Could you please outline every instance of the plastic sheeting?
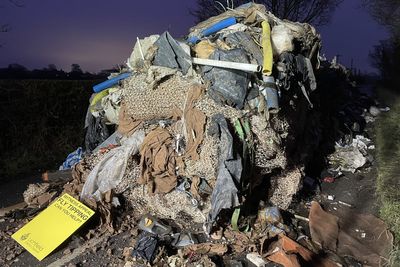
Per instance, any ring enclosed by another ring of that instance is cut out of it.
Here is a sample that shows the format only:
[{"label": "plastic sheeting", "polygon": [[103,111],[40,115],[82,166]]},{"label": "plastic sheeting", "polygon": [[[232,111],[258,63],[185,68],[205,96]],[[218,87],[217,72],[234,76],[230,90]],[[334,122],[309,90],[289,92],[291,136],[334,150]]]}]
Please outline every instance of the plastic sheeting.
[{"label": "plastic sheeting", "polygon": [[86,119],[86,123],[85,146],[85,152],[89,152],[93,151],[96,147],[105,141],[110,135],[109,131],[106,124],[105,123],[104,119],[100,117],[94,117],[89,110]]},{"label": "plastic sheeting", "polygon": [[179,44],[168,32],[164,32],[160,37],[155,43],[158,49],[153,62],[153,65],[167,67],[175,69],[180,69],[183,74],[187,74],[188,71],[191,66],[191,58],[183,49]]},{"label": "plastic sheeting", "polygon": [[290,29],[283,24],[279,25],[277,25],[272,28],[271,37],[272,45],[274,56],[279,56],[281,53],[286,52],[291,52],[294,50],[294,46],[293,41],[294,37]]},{"label": "plastic sheeting", "polygon": [[144,63],[142,56],[142,54],[146,61],[147,58],[148,60],[148,55],[151,54],[151,49],[154,44],[158,39],[161,36],[157,35],[152,35],[148,37],[146,37],[143,39],[138,39],[136,43],[130,56],[127,61],[127,64],[130,69],[138,69],[142,67],[143,67]]},{"label": "plastic sheeting", "polygon": [[348,146],[335,146],[335,152],[328,156],[329,163],[333,166],[330,166],[337,171],[348,171],[354,173],[358,169],[362,167],[367,163],[367,159],[362,153],[359,149],[356,144]]},{"label": "plastic sheeting", "polygon": [[119,124],[118,120],[120,107],[122,98],[122,91],[118,88],[109,88],[107,94],[100,99],[97,99],[95,103],[92,101],[90,109],[93,116],[98,117],[104,118],[105,124]]},{"label": "plastic sheeting", "polygon": [[82,159],[82,148],[80,147],[73,152],[69,154],[64,162],[59,168],[59,170],[68,170],[70,169]]},{"label": "plastic sheeting", "polygon": [[309,97],[309,91],[313,91],[317,89],[317,85],[316,80],[313,69],[310,59],[307,58],[300,54],[296,56],[290,53],[284,52],[280,55],[277,65],[278,73],[276,78],[278,86],[287,90],[294,88],[300,88],[304,96],[310,104],[310,107],[313,107]]},{"label": "plastic sheeting", "polygon": [[217,114],[212,118],[213,124],[210,130],[210,134],[218,137],[220,148],[220,160],[217,178],[215,186],[211,196],[211,211],[209,214],[206,225],[207,231],[210,232],[213,223],[222,209],[228,209],[239,205],[238,192],[236,185],[240,183],[241,176],[243,168],[242,164],[242,160],[239,154],[234,152],[233,145],[233,137],[229,131],[227,122],[222,114]]},{"label": "plastic sheeting", "polygon": [[288,90],[296,86],[297,82],[294,81],[299,81],[312,91],[314,91],[317,87],[316,80],[310,60],[302,55],[295,56],[290,53],[284,52],[279,56],[278,69],[279,71],[277,76],[277,80],[281,88]]},{"label": "plastic sheeting", "polygon": [[[238,70],[231,70],[220,68],[207,66],[203,68],[204,77],[211,82],[211,86],[208,92],[211,98],[217,102],[223,104],[227,104],[241,110],[244,106],[249,80],[248,73]],[[250,63],[246,52],[242,49],[234,49],[227,51],[217,49],[212,55],[210,59],[243,63]]]},{"label": "plastic sheeting", "polygon": [[309,59],[300,54],[296,56],[296,59],[297,69],[299,77],[298,81],[302,81],[303,84],[307,85],[310,90],[312,91],[316,90],[317,87],[316,80],[311,63]]},{"label": "plastic sheeting", "polygon": [[93,153],[95,153],[99,151],[100,149],[107,148],[111,146],[117,146],[122,138],[122,134],[116,131],[110,136],[101,144],[93,150]]},{"label": "plastic sheeting", "polygon": [[121,180],[126,170],[128,160],[130,156],[139,153],[139,147],[143,141],[144,137],[144,131],[137,131],[130,137],[123,142],[121,146],[110,150],[98,164],[94,168],[89,175],[83,187],[81,194],[81,199],[93,198],[98,201],[102,200],[103,194],[116,187]]},{"label": "plastic sheeting", "polygon": [[235,47],[239,47],[244,49],[254,58],[258,65],[262,65],[263,63],[263,55],[260,49],[256,43],[255,43],[250,34],[241,31],[237,31],[226,36],[225,41],[227,44]]},{"label": "plastic sheeting", "polygon": [[156,254],[158,246],[158,240],[156,237],[145,234],[141,234],[138,238],[133,252],[132,255],[133,257],[145,260],[150,263],[154,261]]}]

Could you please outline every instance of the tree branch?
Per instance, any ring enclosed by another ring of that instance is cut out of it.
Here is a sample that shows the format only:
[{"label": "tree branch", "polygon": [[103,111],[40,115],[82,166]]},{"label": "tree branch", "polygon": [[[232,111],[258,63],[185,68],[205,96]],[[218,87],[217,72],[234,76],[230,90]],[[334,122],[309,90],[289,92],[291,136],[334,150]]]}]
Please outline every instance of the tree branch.
[{"label": "tree branch", "polygon": [[[321,25],[328,22],[330,15],[334,10],[343,0],[253,0],[253,2],[262,4],[266,6],[268,10],[280,18],[296,21],[312,23],[317,25]],[[223,10],[216,10],[217,5],[215,1],[220,1],[224,6],[224,0],[197,0],[197,8],[189,12],[198,19],[198,22],[202,21],[212,16],[220,14]],[[249,2],[249,0],[233,0],[235,7],[237,7],[242,4]],[[385,0],[388,1],[400,1],[398,0]],[[363,0],[366,1],[374,1],[372,0]],[[374,0],[377,1],[385,1],[383,0]]]},{"label": "tree branch", "polygon": [[18,0],[8,0],[10,3],[17,7],[23,7],[25,6],[23,2]]}]

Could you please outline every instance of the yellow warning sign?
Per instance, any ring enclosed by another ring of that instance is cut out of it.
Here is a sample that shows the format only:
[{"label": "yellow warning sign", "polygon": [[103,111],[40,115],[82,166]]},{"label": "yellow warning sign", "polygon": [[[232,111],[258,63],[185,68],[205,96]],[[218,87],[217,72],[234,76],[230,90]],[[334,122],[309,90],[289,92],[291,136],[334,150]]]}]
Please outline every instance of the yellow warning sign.
[{"label": "yellow warning sign", "polygon": [[15,233],[11,237],[26,249],[39,260],[43,259],[48,255],[70,236],[92,216],[95,212],[68,194],[65,194],[51,204],[43,211],[28,223]]}]

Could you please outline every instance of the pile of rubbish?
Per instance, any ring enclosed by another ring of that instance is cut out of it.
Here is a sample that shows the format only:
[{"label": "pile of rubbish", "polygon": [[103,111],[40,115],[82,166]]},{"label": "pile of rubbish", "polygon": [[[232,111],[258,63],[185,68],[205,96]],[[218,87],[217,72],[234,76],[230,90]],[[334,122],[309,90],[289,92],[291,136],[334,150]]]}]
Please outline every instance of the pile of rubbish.
[{"label": "pile of rubbish", "polygon": [[[86,122],[85,156],[74,168],[74,181],[83,186],[75,191],[84,200],[104,201],[104,195],[111,190],[121,193],[133,203],[141,203],[140,209],[148,208],[159,216],[177,220],[180,215],[187,224],[187,216],[197,223],[203,223],[209,234],[222,210],[240,207],[253,190],[267,178],[275,185],[263,192],[273,204],[284,209],[288,208],[292,197],[298,190],[304,168],[301,161],[288,162],[287,145],[294,121],[307,118],[307,109],[312,108],[309,94],[317,88],[313,69],[318,67],[320,37],[311,25],[279,20],[261,5],[247,4],[201,23],[191,29],[187,41],[177,41],[167,31],[161,35],[153,35],[137,41],[131,55],[126,62],[127,68],[107,81],[94,87],[95,93],[91,100]],[[116,126],[116,131],[112,134],[112,125]],[[73,154],[82,155],[81,149]]]},{"label": "pile of rubbish", "polygon": [[[390,107],[378,108],[381,104],[371,95],[370,88],[366,88],[366,92],[362,92],[349,77],[349,71],[343,66],[336,63],[336,58],[331,62],[324,61],[321,68],[330,70],[320,78],[327,81],[330,80],[334,85],[331,87],[321,88],[326,91],[336,90],[336,95],[326,92],[320,98],[322,107],[319,111],[323,118],[322,123],[329,126],[322,127],[323,131],[322,135],[325,140],[323,140],[326,160],[324,165],[324,169],[321,173],[321,179],[330,178],[334,179],[340,177],[345,172],[353,173],[367,168],[374,163],[373,151],[375,150],[375,146],[369,135],[366,131],[367,125],[374,122],[379,114],[390,111]],[[349,88],[345,90],[337,90],[338,87],[347,87],[343,82],[347,83]],[[343,77],[337,76],[338,72]],[[332,75],[335,71],[337,75]]]},{"label": "pile of rubbish", "polygon": [[[85,152],[93,153],[74,167],[75,181],[86,181],[77,192],[83,200],[92,199],[98,202],[104,200],[104,195],[111,190],[123,191],[124,196],[132,203],[140,203],[140,208],[183,223],[203,223],[208,234],[216,223],[221,211],[242,206],[258,185],[269,179],[272,185],[263,192],[273,205],[286,209],[299,188],[304,167],[301,160],[288,163],[288,144],[291,130],[300,134],[293,122],[307,119],[307,109],[312,107],[309,94],[316,89],[314,68],[318,68],[320,37],[311,25],[279,20],[260,5],[249,4],[209,19],[192,28],[186,41],[177,41],[168,32],[138,40],[126,64],[128,68],[122,73],[95,87],[96,94],[92,98],[87,118],[87,129]],[[117,129],[112,135],[108,125],[116,125]],[[97,151],[111,147],[116,146],[105,154]],[[87,158],[95,158],[95,164],[87,163]],[[86,174],[81,168],[91,170]]]},{"label": "pile of rubbish", "polygon": [[[50,183],[46,185],[31,185],[24,195],[27,204],[43,208],[63,192],[80,199],[98,214],[98,227],[88,233],[88,237],[101,233],[116,233],[124,228],[140,228],[140,232],[127,258],[159,265],[182,266],[216,266],[215,255],[221,258],[226,266],[243,266],[245,261],[257,266],[281,266],[268,264],[272,262],[286,266],[338,266],[339,258],[319,254],[320,248],[357,257],[365,246],[356,251],[347,251],[343,244],[354,244],[355,236],[339,234],[340,223],[335,215],[327,215],[317,203],[312,205],[310,219],[311,240],[282,218],[281,212],[286,211],[302,186],[305,169],[322,140],[319,110],[320,102],[314,93],[318,91],[315,73],[322,66],[319,52],[321,45],[320,36],[311,25],[279,19],[265,9],[263,5],[249,3],[202,22],[191,29],[186,40],[175,39],[167,32],[137,40],[122,72],[111,75],[107,81],[95,86],[85,122],[85,145],[69,155],[59,170],[72,173],[68,179],[54,182],[53,178],[46,176]],[[355,171],[365,165],[372,142],[359,134],[346,143],[337,142],[336,152],[329,156],[330,172]],[[368,251],[376,256],[360,258],[375,267],[386,252],[384,244],[379,249]],[[330,216],[335,233],[330,234],[321,229],[320,218]],[[131,222],[125,222],[128,213]]]}]

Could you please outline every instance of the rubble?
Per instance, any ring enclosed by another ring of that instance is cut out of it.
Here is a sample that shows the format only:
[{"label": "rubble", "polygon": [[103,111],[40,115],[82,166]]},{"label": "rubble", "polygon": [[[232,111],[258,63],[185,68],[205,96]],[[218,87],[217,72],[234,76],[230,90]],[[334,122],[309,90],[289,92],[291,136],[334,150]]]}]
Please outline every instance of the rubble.
[{"label": "rubble", "polygon": [[[320,89],[317,73],[320,68],[327,73],[346,74],[346,70],[340,66],[322,61],[319,52],[321,45],[320,36],[311,25],[278,19],[261,5],[249,3],[202,22],[191,29],[185,42],[176,40],[167,32],[137,40],[124,69],[94,88],[86,119],[85,147],[70,154],[61,169],[72,169],[72,181],[65,180],[65,184],[57,187],[46,184],[30,186],[24,195],[26,205],[42,206],[66,191],[98,212],[97,225],[87,235],[104,235],[135,228],[141,229],[141,234],[136,235],[134,248],[124,251],[126,262],[121,265],[132,266],[138,261],[156,265],[167,262],[173,266],[189,266],[199,264],[215,264],[213,256],[220,257],[230,256],[231,262],[243,263],[237,256],[242,254],[257,266],[267,266],[268,261],[288,266],[300,266],[301,261],[313,266],[337,266],[330,258],[317,256],[312,246],[306,248],[288,237],[301,235],[281,216],[281,211],[287,213],[294,198],[302,187],[306,169],[327,131],[336,145],[326,160],[327,173],[319,178],[332,184],[341,172],[355,172],[371,161],[368,152],[374,148],[372,142],[362,135],[361,121],[343,119],[347,113],[361,118],[366,113],[344,103],[335,115],[325,113],[326,90]],[[346,249],[336,242],[341,239],[339,218],[324,212],[313,202],[309,217],[312,242],[326,249],[376,264],[376,256],[387,252],[373,250],[374,256],[366,257],[358,254],[349,234],[344,237],[354,249]],[[206,237],[202,240],[193,237],[200,233]],[[307,217],[292,216],[308,223]],[[378,112],[368,109],[375,117]]]}]

